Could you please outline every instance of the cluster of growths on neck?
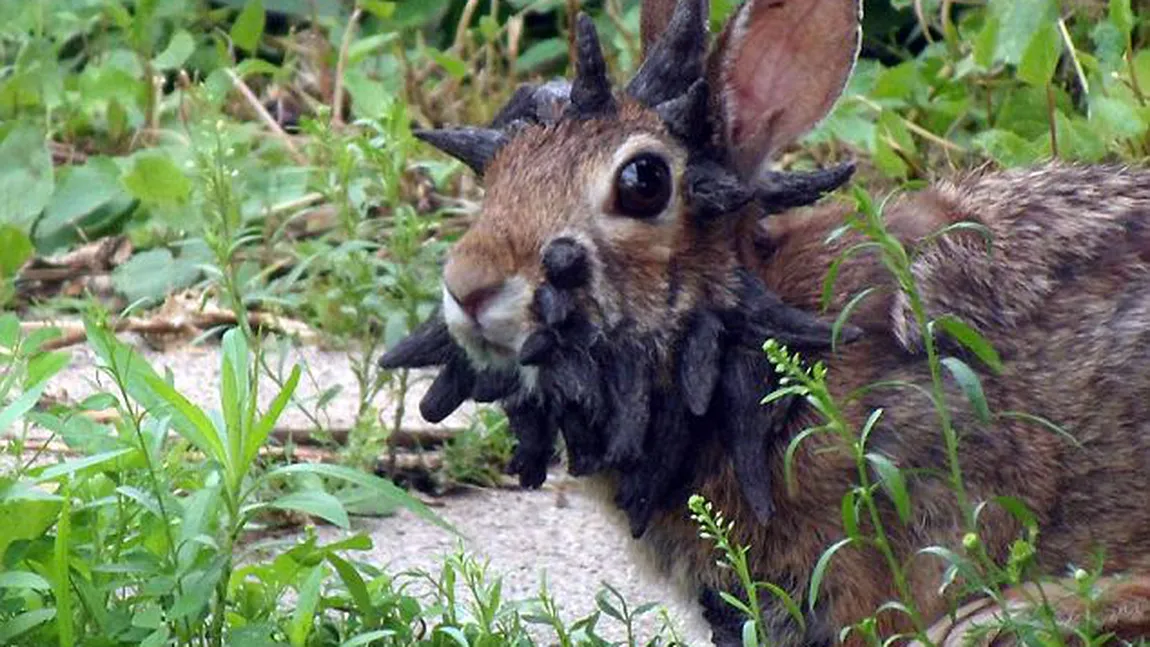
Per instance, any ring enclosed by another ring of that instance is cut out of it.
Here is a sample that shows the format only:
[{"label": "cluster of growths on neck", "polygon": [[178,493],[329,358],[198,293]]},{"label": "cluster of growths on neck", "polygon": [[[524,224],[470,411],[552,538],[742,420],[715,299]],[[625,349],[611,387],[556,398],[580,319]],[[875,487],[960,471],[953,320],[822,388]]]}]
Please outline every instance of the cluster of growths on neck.
[{"label": "cluster of growths on neck", "polygon": [[[767,455],[777,429],[793,403],[786,399],[764,407],[759,401],[775,379],[761,348],[769,337],[798,349],[826,348],[831,340],[831,327],[813,315],[786,305],[749,270],[738,270],[735,289],[718,303],[699,303],[671,334],[671,358],[665,358],[666,337],[655,339],[625,323],[608,328],[594,322],[576,306],[578,293],[587,289],[593,275],[587,252],[575,239],[553,239],[541,253],[545,280],[535,291],[532,307],[539,326],[520,348],[518,367],[477,369],[451,337],[439,310],[381,358],[383,368],[442,367],[420,404],[422,417],[433,423],[443,420],[466,401],[501,404],[518,444],[508,469],[525,488],[542,485],[561,433],[571,474],[611,473],[617,480],[617,505],[627,513],[634,537],[642,535],[657,510],[686,501],[698,456],[718,448],[731,464],[747,501],[760,521],[770,517],[772,504]],[[628,95],[654,110],[690,153],[684,181],[691,215],[702,224],[740,211],[753,201],[763,215],[810,203],[847,181],[854,168],[849,164],[811,173],[764,173],[747,183],[730,170],[723,148],[715,144],[712,99],[704,75],[706,32],[701,2],[680,2],[664,34],[625,89]],[[593,22],[584,14],[577,19],[577,74],[575,80],[521,86],[487,128],[463,127],[417,132],[420,138],[464,162],[478,174],[520,128],[571,119],[609,118],[617,108]],[[861,332],[848,326],[841,335],[846,342]],[[530,385],[522,377],[526,368],[536,373]]]}]

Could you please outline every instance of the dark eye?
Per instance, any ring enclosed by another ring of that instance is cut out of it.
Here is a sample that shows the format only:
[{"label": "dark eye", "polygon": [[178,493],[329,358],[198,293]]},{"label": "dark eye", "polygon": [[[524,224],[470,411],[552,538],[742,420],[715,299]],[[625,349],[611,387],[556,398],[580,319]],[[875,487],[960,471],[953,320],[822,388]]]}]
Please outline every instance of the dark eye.
[{"label": "dark eye", "polygon": [[615,209],[622,215],[643,219],[654,217],[664,210],[670,198],[672,189],[670,168],[661,156],[649,153],[645,153],[632,158],[621,166],[615,179]]}]

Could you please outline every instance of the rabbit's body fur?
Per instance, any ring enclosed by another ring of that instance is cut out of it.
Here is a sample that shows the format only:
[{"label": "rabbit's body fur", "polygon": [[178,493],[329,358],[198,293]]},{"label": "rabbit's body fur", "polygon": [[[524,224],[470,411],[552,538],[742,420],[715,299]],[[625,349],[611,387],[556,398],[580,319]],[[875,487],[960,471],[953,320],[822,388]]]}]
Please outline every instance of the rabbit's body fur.
[{"label": "rabbit's body fur", "polygon": [[[992,257],[979,233],[967,232],[939,238],[912,266],[930,317],[949,312],[976,326],[999,352],[1005,366],[1002,374],[980,373],[991,410],[1028,412],[1063,424],[1081,446],[1036,423],[1011,418],[981,426],[956,386],[947,392],[959,433],[965,482],[976,502],[1004,494],[1022,499],[1040,522],[1038,559],[1048,574],[1065,574],[1074,566],[1091,567],[1100,548],[1108,571],[1150,572],[1150,326],[1150,172],[1111,168],[1050,165],[1033,169],[982,174],[907,196],[886,208],[886,227],[907,245],[956,221],[983,223],[994,235]],[[753,518],[719,448],[701,453],[697,490],[735,521],[735,540],[752,548],[749,556],[755,575],[787,587],[795,599],[804,599],[807,580],[822,551],[844,535],[840,508],[843,495],[858,479],[857,468],[847,451],[827,451],[838,439],[825,433],[805,440],[794,457],[797,491],[775,488],[775,513],[768,526],[743,521]],[[850,411],[857,429],[877,407],[885,412],[868,445],[907,471],[933,469],[937,476],[910,479],[913,522],[903,526],[890,508],[884,521],[900,560],[927,546],[940,545],[961,552],[962,520],[950,485],[942,435],[930,402],[904,389],[886,389],[864,397]],[[903,380],[929,387],[930,379],[911,312],[897,289],[869,296],[850,319],[866,331],[864,337],[834,353],[812,354],[805,360],[826,362],[833,391],[840,396],[876,381]],[[830,205],[765,219],[754,261],[767,285],[789,303],[818,309],[823,279],[836,255],[854,241],[848,236],[830,247],[823,242],[847,215],[842,207]],[[837,553],[824,581],[822,609],[802,636],[781,605],[771,605],[765,616],[777,645],[830,644],[842,627],[871,615],[882,603],[898,597],[888,567],[878,553],[846,548]],[[643,540],[650,562],[695,593],[705,588],[739,591],[728,570],[716,568],[714,552],[682,510],[668,510],[655,519]],[[863,288],[891,284],[893,278],[874,256],[859,255],[844,264],[836,284],[832,313]],[[915,600],[926,619],[938,619],[949,608],[937,592],[944,565],[938,557],[918,556],[910,573]],[[984,512],[981,539],[1000,564],[1022,529],[1013,517],[993,505]],[[789,437],[822,422],[814,412],[803,408],[790,417],[770,459],[774,483],[783,483],[783,456]],[[738,645],[740,628],[735,622],[725,638]]]},{"label": "rabbit's body fur", "polygon": [[[849,213],[841,204],[804,208],[846,180],[850,172],[774,173],[765,161],[824,116],[846,83],[859,44],[858,0],[746,0],[707,54],[704,0],[643,0],[643,63],[623,94],[611,91],[593,23],[584,15],[577,22],[578,74],[573,82],[521,88],[488,127],[424,131],[421,136],[482,174],[486,191],[482,213],[452,249],[444,270],[442,310],[382,358],[384,367],[444,365],[420,406],[425,418],[436,423],[466,399],[500,402],[519,441],[511,467],[526,487],[542,484],[557,435],[563,434],[570,471],[596,481],[658,566],[702,599],[719,645],[740,645],[741,621],[713,592],[741,593],[687,514],[686,498],[698,491],[734,521],[734,540],[749,547],[753,576],[780,585],[801,601],[822,551],[844,536],[841,502],[860,477],[854,459],[831,433],[807,437],[794,455],[795,492],[784,486],[783,457],[790,440],[821,419],[801,400],[758,403],[777,379],[761,347],[769,336],[827,365],[833,393],[840,398],[874,382],[932,383],[912,309],[874,253],[850,256],[838,274],[830,316],[864,288],[882,286],[853,313],[842,344],[831,350],[829,323],[815,315],[830,264],[859,234],[827,239]],[[1108,572],[1150,577],[1150,170],[1050,164],[1030,169],[974,173],[901,198],[884,209],[887,228],[909,248],[954,222],[977,222],[992,234],[992,254],[980,234],[965,228],[925,242],[912,267],[927,316],[954,315],[979,331],[1000,352],[1005,372],[995,375],[953,343],[942,347],[979,371],[991,411],[1037,415],[1067,430],[1078,444],[1025,417],[1000,416],[983,425],[954,381],[945,376],[966,487],[975,504],[1001,495],[1020,499],[1038,517],[1039,566],[1056,577],[1072,566],[1091,567],[1099,549]],[[961,551],[964,528],[950,478],[944,441],[931,401],[912,389],[870,389],[846,410],[857,429],[877,407],[884,412],[867,445],[907,473],[913,514],[905,525],[880,493],[890,545],[908,567],[909,589],[926,624],[942,620],[949,605],[939,594],[945,563],[918,550],[934,545]],[[832,645],[843,628],[871,615],[897,593],[893,577],[878,553],[851,546],[835,554],[805,633],[765,592],[767,632],[779,647]],[[1150,635],[1150,578],[1121,588],[1106,617],[1119,635]],[[981,541],[1000,563],[1021,528],[1005,508],[989,505],[980,516]],[[879,616],[882,634],[908,630],[906,616],[891,611]]]}]

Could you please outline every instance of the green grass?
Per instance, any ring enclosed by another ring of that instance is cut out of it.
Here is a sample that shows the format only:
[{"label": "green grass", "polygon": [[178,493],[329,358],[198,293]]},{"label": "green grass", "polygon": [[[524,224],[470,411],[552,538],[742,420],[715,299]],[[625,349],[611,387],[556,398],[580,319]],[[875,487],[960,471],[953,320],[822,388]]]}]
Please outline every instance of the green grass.
[{"label": "green grass", "polygon": [[[374,360],[434,307],[439,258],[465,226],[476,184],[461,165],[415,143],[410,127],[486,120],[520,82],[568,73],[568,8],[580,2],[429,0],[414,2],[307,0],[46,0],[0,3],[0,367],[0,428],[9,454],[0,481],[0,645],[531,645],[533,624],[562,645],[604,645],[597,622],[621,622],[632,646],[634,615],[652,613],[604,587],[591,617],[565,619],[545,590],[533,600],[504,600],[497,577],[461,553],[438,572],[414,578],[435,583],[429,596],[410,593],[403,577],[355,560],[372,542],[364,535],[325,547],[309,536],[265,559],[251,560],[249,538],[295,514],[347,528],[351,516],[407,507],[433,519],[408,493],[366,470],[405,413],[382,419],[374,403],[382,393],[400,399],[413,384],[411,374],[377,370]],[[986,3],[874,0],[867,4],[865,55],[834,113],[780,162],[798,168],[852,157],[861,163],[858,182],[878,194],[988,163],[1011,167],[1045,159],[1138,161],[1150,154],[1150,23],[1125,1],[990,0]],[[304,414],[319,436],[338,384],[307,400],[295,391],[312,367],[282,363],[292,337],[250,324],[247,313],[268,313],[303,321],[351,358],[356,421],[335,465],[310,464],[258,456],[275,421],[288,409]],[[202,335],[218,345],[222,384],[210,411],[198,408],[110,331],[121,317],[149,314],[180,289],[238,314],[238,325]],[[850,429],[825,388],[826,374],[773,345],[764,349],[794,390],[820,402],[828,426],[854,449],[861,479],[846,510],[869,516],[883,495],[902,511],[911,505],[898,470],[867,451],[865,429]],[[45,387],[70,362],[66,353],[45,348],[55,332],[22,332],[20,321],[47,316],[79,317],[106,387],[80,403],[41,403]],[[132,256],[111,270],[107,287],[37,290],[22,274],[26,264],[117,235],[132,242]],[[494,485],[511,451],[504,418],[490,409],[444,449],[443,481]],[[965,555],[936,551],[966,583],[993,593],[1024,579],[1036,548],[1030,534],[1019,538],[1009,564],[990,563],[972,531]],[[582,2],[598,22],[614,73],[622,79],[636,66],[638,0]],[[939,380],[948,371],[976,401],[980,390],[968,367],[927,347],[941,440],[952,460],[951,483],[970,526],[984,504],[966,499]],[[782,590],[753,580],[719,512],[696,498],[690,511],[755,601]],[[906,252],[885,234],[878,208],[864,191],[852,222],[904,275]],[[918,311],[920,327],[944,329],[993,367],[994,351],[953,320],[929,321]],[[26,433],[35,425],[72,452],[66,460],[28,449]],[[883,546],[881,524],[841,540]],[[269,410],[257,408],[257,385],[270,383],[277,392]],[[712,23],[719,26],[734,4],[730,0],[711,0]],[[765,641],[750,604],[747,644]],[[1059,644],[1039,617],[1039,644]],[[87,413],[111,408],[120,416],[101,423]],[[794,610],[817,598],[817,585],[805,600],[784,600]],[[1082,571],[1082,594],[1089,596],[1092,571]],[[914,600],[892,601],[914,618]],[[900,285],[914,298],[914,282],[900,274]],[[833,568],[833,547],[815,571]],[[902,567],[887,554],[896,582]]]}]

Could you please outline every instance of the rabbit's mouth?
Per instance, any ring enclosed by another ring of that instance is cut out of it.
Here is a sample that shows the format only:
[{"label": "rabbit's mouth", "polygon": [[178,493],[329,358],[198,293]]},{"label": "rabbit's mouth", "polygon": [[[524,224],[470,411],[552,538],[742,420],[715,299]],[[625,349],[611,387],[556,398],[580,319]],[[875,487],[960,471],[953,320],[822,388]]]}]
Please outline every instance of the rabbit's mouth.
[{"label": "rabbit's mouth", "polygon": [[463,349],[478,368],[508,368],[514,365],[519,352],[528,336],[525,319],[528,306],[532,298],[531,289],[526,280],[516,276],[485,294],[480,302],[473,299],[461,301],[445,283],[443,287],[442,304],[443,317],[450,334]]}]

